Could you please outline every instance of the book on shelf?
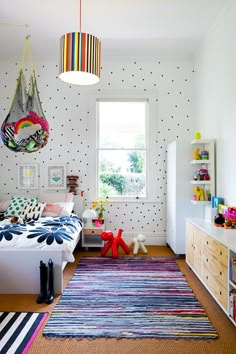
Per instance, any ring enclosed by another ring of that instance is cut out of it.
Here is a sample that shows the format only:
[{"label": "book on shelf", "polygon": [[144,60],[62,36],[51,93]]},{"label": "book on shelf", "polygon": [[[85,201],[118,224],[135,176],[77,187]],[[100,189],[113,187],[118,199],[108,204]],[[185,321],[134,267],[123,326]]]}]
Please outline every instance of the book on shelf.
[{"label": "book on shelf", "polygon": [[230,259],[229,270],[229,274],[230,280],[236,284],[236,258],[232,257]]},{"label": "book on shelf", "polygon": [[229,296],[229,314],[232,319],[236,322],[236,289],[234,289],[230,291]]}]

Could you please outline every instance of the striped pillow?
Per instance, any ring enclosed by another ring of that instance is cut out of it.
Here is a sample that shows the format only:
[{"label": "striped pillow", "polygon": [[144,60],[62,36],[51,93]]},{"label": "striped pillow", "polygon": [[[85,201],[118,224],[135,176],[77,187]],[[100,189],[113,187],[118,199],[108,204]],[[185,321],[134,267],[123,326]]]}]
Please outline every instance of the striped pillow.
[{"label": "striped pillow", "polygon": [[32,220],[37,220],[41,217],[45,204],[36,202],[32,202],[30,203],[26,203],[23,209],[21,216],[23,220],[24,221],[28,221],[34,219]]}]

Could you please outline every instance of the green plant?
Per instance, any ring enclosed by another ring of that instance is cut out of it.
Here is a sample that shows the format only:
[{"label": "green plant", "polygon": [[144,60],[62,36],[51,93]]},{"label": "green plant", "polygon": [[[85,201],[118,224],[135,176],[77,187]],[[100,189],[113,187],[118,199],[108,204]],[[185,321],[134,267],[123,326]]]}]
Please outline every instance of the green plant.
[{"label": "green plant", "polygon": [[103,212],[107,209],[107,205],[106,204],[109,200],[109,198],[107,197],[104,199],[98,199],[93,202],[92,207],[94,209],[98,212],[98,216],[101,217],[103,217]]}]

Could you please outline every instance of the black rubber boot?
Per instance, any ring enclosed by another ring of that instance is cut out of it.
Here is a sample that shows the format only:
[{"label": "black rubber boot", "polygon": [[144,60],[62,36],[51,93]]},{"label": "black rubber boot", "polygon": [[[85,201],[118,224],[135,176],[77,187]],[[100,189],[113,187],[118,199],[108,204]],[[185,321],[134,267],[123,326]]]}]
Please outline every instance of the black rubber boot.
[{"label": "black rubber boot", "polygon": [[50,258],[48,263],[49,275],[48,290],[47,294],[46,301],[47,304],[51,304],[53,302],[54,298],[54,281],[53,266],[53,262]]},{"label": "black rubber boot", "polygon": [[44,261],[40,261],[40,292],[36,300],[37,303],[41,303],[45,302],[47,295],[47,267],[45,263],[42,262]]}]

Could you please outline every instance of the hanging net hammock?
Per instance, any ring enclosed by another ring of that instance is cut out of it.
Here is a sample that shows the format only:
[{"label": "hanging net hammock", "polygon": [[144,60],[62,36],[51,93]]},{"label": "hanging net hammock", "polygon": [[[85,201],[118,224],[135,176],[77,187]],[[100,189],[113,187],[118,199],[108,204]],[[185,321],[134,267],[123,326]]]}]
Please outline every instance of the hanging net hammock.
[{"label": "hanging net hammock", "polygon": [[[1,138],[4,145],[11,150],[17,152],[27,152],[29,153],[34,152],[42,148],[47,144],[49,136],[49,125],[44,115],[40,101],[36,80],[35,73],[32,62],[32,59],[28,35],[25,40],[17,84],[12,104],[9,112],[1,127]],[[26,49],[27,47],[30,61],[30,78],[28,88],[27,86],[23,71],[23,67]]]}]

